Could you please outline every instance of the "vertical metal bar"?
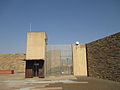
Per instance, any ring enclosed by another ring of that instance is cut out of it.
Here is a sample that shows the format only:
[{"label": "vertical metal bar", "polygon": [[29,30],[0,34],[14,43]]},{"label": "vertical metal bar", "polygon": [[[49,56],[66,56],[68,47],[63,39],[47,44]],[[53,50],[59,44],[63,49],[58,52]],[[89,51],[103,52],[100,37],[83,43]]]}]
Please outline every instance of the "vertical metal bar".
[{"label": "vertical metal bar", "polygon": [[[46,53],[47,57],[46,55],[48,61],[49,60],[51,61],[47,62],[46,67],[46,73],[48,73],[52,75],[56,75],[61,74],[59,75],[65,74],[70,75],[72,72],[72,67],[71,69],[72,65],[72,54],[71,45],[47,45],[47,50],[46,51],[47,55]],[[55,59],[55,63],[56,62],[60,62],[60,64],[57,64],[61,66],[56,66],[59,68],[51,68],[51,64],[52,66],[53,64],[52,65],[53,61],[54,63],[53,58],[55,56],[49,57],[51,55],[50,52],[48,56],[48,51],[51,51],[52,54],[55,50],[59,50],[60,52],[60,61],[56,61]]]}]

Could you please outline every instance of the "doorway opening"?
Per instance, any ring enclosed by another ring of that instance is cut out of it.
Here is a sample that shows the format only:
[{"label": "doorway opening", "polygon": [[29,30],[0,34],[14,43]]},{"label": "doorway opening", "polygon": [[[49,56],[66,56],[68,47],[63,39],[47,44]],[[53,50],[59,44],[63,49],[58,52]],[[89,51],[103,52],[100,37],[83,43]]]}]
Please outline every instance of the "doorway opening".
[{"label": "doorway opening", "polygon": [[26,67],[25,76],[26,78],[30,78],[37,77],[44,78],[44,60],[26,60]]}]

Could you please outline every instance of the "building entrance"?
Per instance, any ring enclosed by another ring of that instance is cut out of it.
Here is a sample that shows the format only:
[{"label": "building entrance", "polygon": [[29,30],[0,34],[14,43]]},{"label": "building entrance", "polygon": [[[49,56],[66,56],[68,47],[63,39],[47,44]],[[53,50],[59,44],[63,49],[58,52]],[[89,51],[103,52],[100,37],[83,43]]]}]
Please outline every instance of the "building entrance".
[{"label": "building entrance", "polygon": [[43,78],[44,76],[44,60],[26,60],[26,66],[25,77],[27,78],[38,77]]}]

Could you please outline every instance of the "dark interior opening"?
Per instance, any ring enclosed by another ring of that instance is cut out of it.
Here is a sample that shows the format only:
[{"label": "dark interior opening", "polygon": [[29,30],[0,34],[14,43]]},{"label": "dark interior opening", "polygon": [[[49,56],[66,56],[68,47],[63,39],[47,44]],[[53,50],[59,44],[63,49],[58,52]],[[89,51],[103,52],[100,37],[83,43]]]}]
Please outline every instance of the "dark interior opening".
[{"label": "dark interior opening", "polygon": [[25,77],[27,78],[38,77],[43,78],[44,76],[44,60],[26,60],[26,66]]}]

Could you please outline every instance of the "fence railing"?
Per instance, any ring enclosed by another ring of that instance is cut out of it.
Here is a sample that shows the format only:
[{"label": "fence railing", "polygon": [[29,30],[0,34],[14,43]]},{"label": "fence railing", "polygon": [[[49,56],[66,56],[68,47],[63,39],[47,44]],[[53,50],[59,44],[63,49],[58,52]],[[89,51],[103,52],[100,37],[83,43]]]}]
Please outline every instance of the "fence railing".
[{"label": "fence railing", "polygon": [[46,50],[46,74],[47,76],[54,75],[54,76],[57,75],[57,76],[60,75],[72,75],[73,70],[72,67],[73,67],[72,60],[72,52],[71,45],[47,45]]}]

